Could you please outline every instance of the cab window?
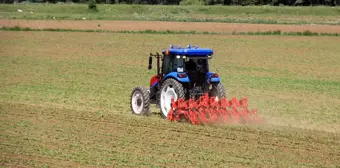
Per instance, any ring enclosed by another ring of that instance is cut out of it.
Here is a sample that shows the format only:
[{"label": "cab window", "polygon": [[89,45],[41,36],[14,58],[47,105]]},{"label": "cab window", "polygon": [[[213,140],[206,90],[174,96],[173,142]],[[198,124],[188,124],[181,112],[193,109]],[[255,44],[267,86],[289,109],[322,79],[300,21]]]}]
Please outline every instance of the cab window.
[{"label": "cab window", "polygon": [[165,56],[163,62],[163,73],[166,74],[170,73],[171,72],[184,72],[185,70],[185,58],[184,60],[183,56]]}]

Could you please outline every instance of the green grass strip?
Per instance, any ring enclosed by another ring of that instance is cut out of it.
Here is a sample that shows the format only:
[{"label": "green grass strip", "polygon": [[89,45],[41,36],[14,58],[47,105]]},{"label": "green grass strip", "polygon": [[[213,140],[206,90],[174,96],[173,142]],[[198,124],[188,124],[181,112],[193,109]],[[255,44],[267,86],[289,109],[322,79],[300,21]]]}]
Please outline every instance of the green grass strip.
[{"label": "green grass strip", "polygon": [[[37,3],[22,4],[0,4],[0,19],[13,19],[36,20],[83,20],[83,16],[88,20],[120,20],[155,21],[193,22],[210,22],[233,23],[266,24],[287,24],[291,25],[310,24],[335,25],[340,25],[340,21],[337,19],[340,15],[340,7],[315,6],[302,7],[290,6],[269,6],[265,5],[261,6],[226,6],[216,5],[212,6],[180,5],[129,5],[117,4],[113,5],[107,4],[97,4],[98,12],[89,11],[87,4],[59,4]],[[24,12],[17,12],[19,8]]]},{"label": "green grass strip", "polygon": [[86,30],[68,29],[50,28],[36,29],[27,27],[23,28],[18,26],[12,27],[5,27],[5,26],[0,28],[0,30],[7,31],[42,31],[63,32],[98,32],[113,33],[117,33],[138,34],[197,34],[218,35],[273,35],[294,36],[340,36],[340,33],[320,33],[308,31],[309,30],[302,32],[283,32],[279,30],[274,31],[256,32],[212,32],[184,31],[176,31],[168,30],[164,31],[148,30],[142,30],[134,31],[124,30],[120,31],[102,30],[89,30],[91,29]]}]

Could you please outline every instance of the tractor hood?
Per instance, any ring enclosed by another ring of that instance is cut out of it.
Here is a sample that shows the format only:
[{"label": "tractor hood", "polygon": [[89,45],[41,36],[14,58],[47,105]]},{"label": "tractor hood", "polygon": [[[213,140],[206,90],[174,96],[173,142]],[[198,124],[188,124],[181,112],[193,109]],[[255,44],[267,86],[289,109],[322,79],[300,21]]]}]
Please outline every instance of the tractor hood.
[{"label": "tractor hood", "polygon": [[169,47],[171,48],[162,51],[163,54],[166,55],[184,55],[190,57],[190,56],[195,57],[205,57],[212,56],[213,54],[213,50],[208,48],[198,48],[198,46],[194,47],[191,47],[189,44],[187,48],[183,48],[179,47],[176,48],[172,46]]}]

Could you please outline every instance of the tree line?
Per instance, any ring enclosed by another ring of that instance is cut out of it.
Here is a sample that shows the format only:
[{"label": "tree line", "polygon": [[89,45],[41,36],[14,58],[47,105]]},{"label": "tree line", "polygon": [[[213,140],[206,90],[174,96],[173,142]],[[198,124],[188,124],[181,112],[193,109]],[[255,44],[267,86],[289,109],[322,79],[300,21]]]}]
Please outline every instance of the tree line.
[{"label": "tree line", "polygon": [[[340,0],[94,0],[97,4],[137,4],[160,5],[241,5],[245,6],[250,5],[270,5],[277,6],[281,5],[292,6],[313,6],[320,5],[331,6],[335,6],[340,5]],[[87,3],[92,0],[1,0],[0,2],[5,3],[20,3],[24,2],[41,3]]]}]

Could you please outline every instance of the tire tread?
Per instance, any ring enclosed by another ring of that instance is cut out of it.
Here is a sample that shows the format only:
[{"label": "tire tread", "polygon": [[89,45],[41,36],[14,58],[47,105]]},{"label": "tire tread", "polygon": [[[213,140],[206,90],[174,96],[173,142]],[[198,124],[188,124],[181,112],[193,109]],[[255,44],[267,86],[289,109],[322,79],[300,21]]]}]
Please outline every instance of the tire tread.
[{"label": "tire tread", "polygon": [[[176,80],[171,78],[167,79],[162,83],[161,91],[162,89],[163,91],[163,86],[164,86],[170,83],[172,86],[173,84],[173,87],[175,90],[178,98],[183,98],[183,99],[185,98],[185,94],[183,85]],[[166,118],[168,117],[163,115],[165,114],[163,114],[161,109],[160,109],[162,118]]]},{"label": "tire tread", "polygon": [[130,96],[130,106],[132,114],[137,114],[135,113],[134,112],[132,106],[132,97],[134,93],[134,92],[138,91],[142,93],[143,98],[143,102],[144,106],[142,111],[140,115],[149,115],[150,99],[149,93],[147,89],[139,86],[137,87],[135,87],[132,92]]}]

